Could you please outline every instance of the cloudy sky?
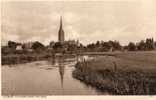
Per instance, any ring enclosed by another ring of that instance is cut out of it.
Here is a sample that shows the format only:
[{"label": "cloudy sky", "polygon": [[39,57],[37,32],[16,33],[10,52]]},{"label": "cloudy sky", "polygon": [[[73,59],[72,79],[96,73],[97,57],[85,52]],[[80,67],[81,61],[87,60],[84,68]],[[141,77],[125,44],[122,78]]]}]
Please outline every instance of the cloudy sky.
[{"label": "cloudy sky", "polygon": [[156,39],[156,0],[146,0],[138,1],[139,2],[134,1],[130,2],[131,1],[94,1],[90,2],[86,1],[72,1],[68,2],[58,1],[53,2],[49,1],[27,1],[22,2],[18,1],[10,2],[2,2],[2,17],[1,15],[2,22],[1,41],[2,45],[7,43],[8,40],[11,40],[19,42],[35,41],[37,40],[47,45],[50,41],[57,41],[58,37],[58,33],[60,16],[64,17],[63,18],[63,25],[65,33],[65,40],[72,39],[77,39],[84,44],[85,44],[99,40],[105,40],[103,41],[112,40],[118,40],[122,44],[126,44],[130,41],[136,42],[147,37],[153,37]]}]

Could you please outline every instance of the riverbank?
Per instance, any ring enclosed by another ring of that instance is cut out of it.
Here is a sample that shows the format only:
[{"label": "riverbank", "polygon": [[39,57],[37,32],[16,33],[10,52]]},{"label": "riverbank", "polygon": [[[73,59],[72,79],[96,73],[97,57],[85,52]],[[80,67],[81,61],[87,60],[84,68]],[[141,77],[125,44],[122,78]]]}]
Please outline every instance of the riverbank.
[{"label": "riverbank", "polygon": [[29,63],[29,62],[42,60],[55,59],[57,57],[75,57],[75,55],[71,54],[63,54],[65,55],[59,54],[55,54],[41,53],[40,54],[38,53],[39,54],[35,53],[30,54],[32,53],[28,54],[16,54],[2,55],[2,59],[1,57],[2,61],[1,64],[3,65],[16,64]]},{"label": "riverbank", "polygon": [[26,63],[34,61],[46,59],[46,58],[51,57],[45,54],[11,54],[9,55],[2,55],[2,65],[11,64],[17,64]]},{"label": "riverbank", "polygon": [[108,92],[109,94],[120,95],[152,95],[156,94],[156,53],[154,52],[130,52],[125,53],[118,53],[113,55],[115,56],[104,56],[98,57],[95,59],[89,61],[79,62],[76,64],[75,68],[76,68],[73,72],[73,77],[84,82],[89,85],[93,86],[99,89],[99,90]]}]

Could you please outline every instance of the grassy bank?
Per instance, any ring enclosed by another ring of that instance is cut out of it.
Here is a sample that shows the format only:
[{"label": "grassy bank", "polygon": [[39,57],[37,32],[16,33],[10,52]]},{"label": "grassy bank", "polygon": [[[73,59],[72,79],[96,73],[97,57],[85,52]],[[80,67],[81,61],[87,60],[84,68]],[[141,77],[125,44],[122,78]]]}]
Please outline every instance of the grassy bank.
[{"label": "grassy bank", "polygon": [[99,57],[93,60],[89,61],[82,62],[78,62],[75,67],[77,68],[73,71],[73,77],[82,81],[89,85],[91,85],[97,88],[102,91],[105,91],[111,94],[128,95],[142,95],[146,94],[147,95],[151,95],[156,94],[156,53],[154,52],[130,52],[126,53],[122,53],[114,54],[114,56],[109,56]]}]

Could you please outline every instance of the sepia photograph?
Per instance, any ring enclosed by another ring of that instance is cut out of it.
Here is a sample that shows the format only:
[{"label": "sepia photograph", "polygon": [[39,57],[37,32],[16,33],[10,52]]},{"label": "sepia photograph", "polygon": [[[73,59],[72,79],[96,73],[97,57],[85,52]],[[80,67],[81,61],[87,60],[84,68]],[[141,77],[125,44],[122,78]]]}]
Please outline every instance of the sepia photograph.
[{"label": "sepia photograph", "polygon": [[89,1],[85,0],[81,1],[49,1],[51,0],[41,1],[26,0],[8,1],[2,0],[1,5],[1,95],[5,97],[15,96],[19,97],[44,96],[73,96],[77,95],[84,96],[141,96],[139,95],[148,96],[156,96],[156,0],[119,0]]}]

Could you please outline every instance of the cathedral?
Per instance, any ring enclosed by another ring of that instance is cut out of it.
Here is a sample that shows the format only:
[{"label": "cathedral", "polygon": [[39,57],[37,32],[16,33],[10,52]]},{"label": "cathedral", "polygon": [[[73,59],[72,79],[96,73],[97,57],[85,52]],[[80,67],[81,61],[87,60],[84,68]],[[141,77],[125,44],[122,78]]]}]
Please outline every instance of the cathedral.
[{"label": "cathedral", "polygon": [[60,24],[58,34],[58,42],[61,43],[64,49],[69,47],[71,45],[77,45],[78,46],[79,45],[79,41],[77,40],[78,41],[72,40],[66,40],[65,42],[65,34],[63,28],[62,15],[60,18]]},{"label": "cathedral", "polygon": [[65,39],[64,38],[64,32],[62,22],[62,17],[61,15],[60,22],[60,26],[58,34],[58,41],[61,43],[63,43]]}]

